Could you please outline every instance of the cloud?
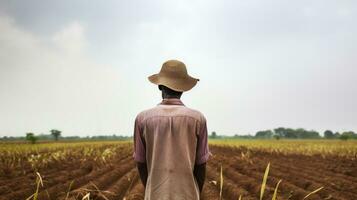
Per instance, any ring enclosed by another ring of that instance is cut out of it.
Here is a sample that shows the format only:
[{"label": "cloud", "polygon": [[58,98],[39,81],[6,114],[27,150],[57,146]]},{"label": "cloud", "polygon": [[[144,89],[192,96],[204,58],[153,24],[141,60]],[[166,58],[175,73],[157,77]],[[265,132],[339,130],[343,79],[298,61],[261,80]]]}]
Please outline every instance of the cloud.
[{"label": "cloud", "polygon": [[320,0],[287,2],[282,0],[266,1],[197,1],[163,2],[111,1],[101,4],[68,1],[29,3],[14,0],[10,3],[1,3],[0,9],[9,15],[0,17],[0,124],[0,135],[22,134],[26,131],[42,132],[54,128],[62,129],[65,134],[98,134],[108,132],[131,134],[134,116],[139,112],[158,103],[160,95],[156,87],[147,81],[146,76],[158,72],[164,60],[175,58],[185,62],[191,75],[202,79],[195,89],[182,96],[185,104],[203,112],[208,120],[208,128],[224,134],[244,133],[284,126],[296,128],[300,127],[322,131],[327,128],[338,130],[356,129],[357,97],[357,87],[355,83],[356,65],[357,30],[355,24],[357,4],[351,1],[341,2]]},{"label": "cloud", "polygon": [[54,35],[53,38],[54,43],[64,52],[68,53],[69,54],[78,54],[82,53],[85,49],[87,44],[85,43],[87,42],[85,39],[84,32],[84,28],[80,23],[76,22],[72,22],[72,23],[66,26],[61,30]]},{"label": "cloud", "polygon": [[70,134],[85,133],[89,134],[98,131],[102,131],[106,126],[105,115],[115,115],[115,113],[106,113],[107,103],[113,99],[114,90],[120,89],[120,73],[116,67],[98,65],[86,52],[87,42],[84,28],[79,21],[72,22],[60,29],[52,35],[36,35],[21,28],[11,18],[2,16],[0,20],[0,68],[0,87],[1,91],[0,118],[2,126],[0,128],[0,135],[10,135],[22,133],[27,131],[42,132],[55,128],[71,130]]}]

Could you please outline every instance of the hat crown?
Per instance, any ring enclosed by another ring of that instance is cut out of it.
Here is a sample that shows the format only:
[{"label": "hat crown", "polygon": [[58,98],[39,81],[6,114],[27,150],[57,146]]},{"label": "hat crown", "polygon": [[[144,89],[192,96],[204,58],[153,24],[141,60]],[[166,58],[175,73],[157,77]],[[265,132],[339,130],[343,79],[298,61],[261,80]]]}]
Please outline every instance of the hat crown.
[{"label": "hat crown", "polygon": [[171,60],[164,62],[160,71],[160,74],[171,77],[181,77],[183,78],[188,76],[187,70],[185,65],[183,62],[176,60]]}]

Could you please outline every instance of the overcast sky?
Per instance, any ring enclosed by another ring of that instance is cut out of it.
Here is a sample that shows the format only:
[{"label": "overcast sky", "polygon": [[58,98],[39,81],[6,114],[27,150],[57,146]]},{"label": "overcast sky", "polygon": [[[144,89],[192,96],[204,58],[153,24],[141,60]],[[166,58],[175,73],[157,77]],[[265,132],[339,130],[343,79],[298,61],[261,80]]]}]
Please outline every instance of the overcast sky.
[{"label": "overcast sky", "polygon": [[187,106],[200,110],[207,118],[209,131],[215,131],[219,134],[253,134],[258,130],[271,129],[279,126],[320,130],[330,129],[334,131],[357,130],[357,0],[303,0],[297,1],[275,0],[230,0],[144,1],[123,0],[101,1],[80,1],[0,0],[0,136],[21,136],[30,131],[47,134],[50,129],[55,128],[63,131],[63,135],[93,135],[116,134],[131,135],[136,114],[159,103],[161,97],[157,87],[148,81],[146,77],[159,71],[163,62],[169,59],[178,59],[184,62],[188,68],[189,74],[201,80],[194,89],[183,95],[183,101]]}]

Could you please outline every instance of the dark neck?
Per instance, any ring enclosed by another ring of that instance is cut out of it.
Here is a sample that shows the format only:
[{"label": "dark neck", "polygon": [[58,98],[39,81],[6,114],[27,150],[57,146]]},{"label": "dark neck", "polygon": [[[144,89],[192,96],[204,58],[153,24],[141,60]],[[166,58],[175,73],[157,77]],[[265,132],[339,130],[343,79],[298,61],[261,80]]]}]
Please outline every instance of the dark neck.
[{"label": "dark neck", "polygon": [[165,99],[171,99],[175,98],[176,99],[180,99],[181,95],[180,96],[176,95],[170,95],[163,93],[162,94],[162,98]]}]

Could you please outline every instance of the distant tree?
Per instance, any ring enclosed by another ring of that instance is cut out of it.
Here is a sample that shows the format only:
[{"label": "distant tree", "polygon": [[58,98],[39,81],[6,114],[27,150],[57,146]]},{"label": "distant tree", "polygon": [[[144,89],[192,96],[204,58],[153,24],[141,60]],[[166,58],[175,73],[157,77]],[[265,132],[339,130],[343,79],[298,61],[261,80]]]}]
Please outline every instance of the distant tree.
[{"label": "distant tree", "polygon": [[274,135],[273,137],[275,138],[273,139],[280,140],[280,136],[278,135]]},{"label": "distant tree", "polygon": [[319,133],[313,130],[309,131],[302,128],[295,129],[279,127],[279,128],[274,129],[274,135],[279,136],[279,138],[284,138],[299,139],[299,138],[303,139],[308,138],[306,139],[320,138],[320,137]]},{"label": "distant tree", "polygon": [[282,138],[298,138],[297,133],[294,129],[288,128],[279,127],[279,128],[274,129],[274,133]]},{"label": "distant tree", "polygon": [[210,138],[214,139],[217,138],[217,135],[215,131],[214,130],[211,134]]},{"label": "distant tree", "polygon": [[303,135],[301,134],[306,130],[302,129],[298,129],[298,130],[303,132],[299,133],[300,132],[293,130],[295,129],[287,128],[285,131],[285,137],[288,138],[299,138],[299,135]]},{"label": "distant tree", "polygon": [[334,133],[332,131],[328,130],[327,129],[324,133],[324,138],[329,139],[330,139],[334,138]]},{"label": "distant tree", "polygon": [[30,141],[32,144],[35,144],[38,138],[33,134],[35,133],[28,132],[30,133],[26,133],[26,140]]},{"label": "distant tree", "polygon": [[54,129],[53,129],[49,132],[51,132],[51,135],[55,138],[56,142],[61,134],[61,131]]},{"label": "distant tree", "polygon": [[340,137],[340,139],[345,140],[357,138],[357,134],[352,131],[346,131],[348,132],[343,132]]},{"label": "distant tree", "polygon": [[334,134],[334,138],[340,138],[341,134],[339,132],[335,132]]},{"label": "distant tree", "polygon": [[350,139],[348,135],[344,134],[340,134],[342,135],[339,137],[341,140],[345,140],[345,141],[349,139]]},{"label": "distant tree", "polygon": [[285,129],[286,128],[281,127],[274,129],[275,136],[276,135],[277,135],[281,137],[285,137]]},{"label": "distant tree", "polygon": [[306,139],[304,138],[309,139],[313,139],[320,138],[320,136],[318,132],[313,130],[309,130],[311,131],[305,131],[300,134],[298,134],[298,137],[301,138]]},{"label": "distant tree", "polygon": [[258,131],[255,136],[257,138],[272,138],[274,134],[271,130],[266,130],[264,131]]}]

